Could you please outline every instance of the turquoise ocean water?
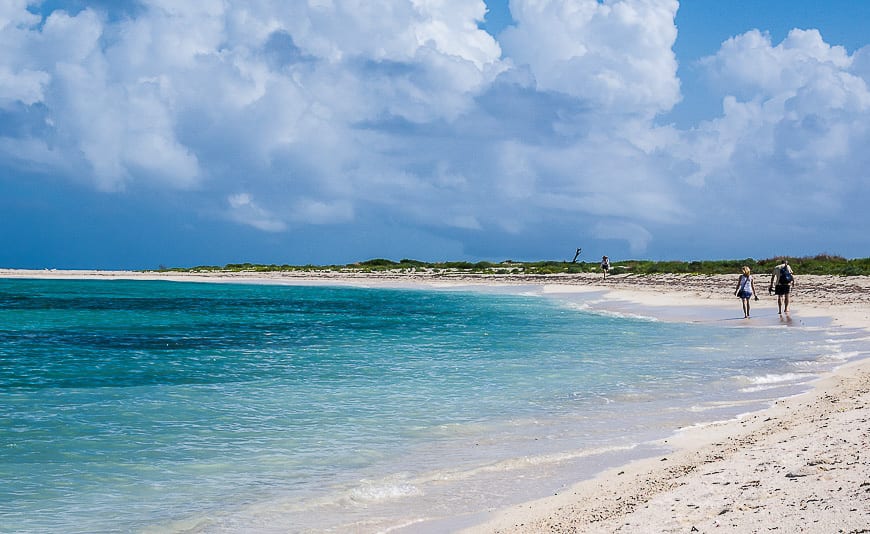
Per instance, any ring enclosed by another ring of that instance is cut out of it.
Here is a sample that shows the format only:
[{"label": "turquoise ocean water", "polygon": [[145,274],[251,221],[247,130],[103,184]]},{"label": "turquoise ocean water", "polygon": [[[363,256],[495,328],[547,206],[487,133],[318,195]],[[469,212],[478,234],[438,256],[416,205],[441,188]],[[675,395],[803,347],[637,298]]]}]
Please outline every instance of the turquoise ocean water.
[{"label": "turquoise ocean water", "polygon": [[820,328],[735,328],[718,325],[668,323],[587,311],[581,295],[563,299],[496,292],[126,281],[0,280],[0,532],[224,532],[375,531],[468,513],[553,493],[563,485],[633,457],[657,452],[649,442],[685,426],[734,416],[800,390],[818,373],[861,353],[860,341]]}]

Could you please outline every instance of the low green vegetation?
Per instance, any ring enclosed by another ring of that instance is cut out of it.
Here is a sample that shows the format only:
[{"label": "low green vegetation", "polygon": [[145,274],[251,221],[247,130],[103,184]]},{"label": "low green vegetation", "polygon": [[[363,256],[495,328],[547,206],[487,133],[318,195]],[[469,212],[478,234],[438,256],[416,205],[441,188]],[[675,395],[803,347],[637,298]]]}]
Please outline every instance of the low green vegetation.
[{"label": "low green vegetation", "polygon": [[[600,272],[599,264],[595,262],[571,262],[553,261],[517,262],[510,260],[499,262],[426,262],[408,259],[397,261],[377,258],[346,265],[307,265],[303,266],[243,263],[220,266],[200,266],[189,268],[169,268],[161,267],[158,271],[171,272],[360,272],[380,272],[429,273],[460,272],[473,274],[512,275],[538,275]],[[675,273],[698,275],[729,274],[739,273],[744,264],[756,273],[769,273],[781,260],[777,257],[759,260],[749,258],[740,260],[674,261],[625,260],[612,262],[612,273],[637,275]],[[796,274],[832,275],[849,276],[870,275],[870,258],[848,259],[821,253],[813,257],[789,258],[789,262]]]},{"label": "low green vegetation", "polygon": [[[707,274],[728,274],[739,273],[743,265],[750,267],[753,272],[760,273],[767,273],[772,271],[775,266],[781,263],[781,259],[777,257],[767,259],[757,260],[753,259],[679,262],[675,261],[661,262],[631,260],[617,264],[634,273],[641,274],[670,273]],[[824,254],[811,257],[789,258],[789,263],[795,273],[804,274],[852,276],[861,275],[870,275],[870,258],[850,259]]]}]

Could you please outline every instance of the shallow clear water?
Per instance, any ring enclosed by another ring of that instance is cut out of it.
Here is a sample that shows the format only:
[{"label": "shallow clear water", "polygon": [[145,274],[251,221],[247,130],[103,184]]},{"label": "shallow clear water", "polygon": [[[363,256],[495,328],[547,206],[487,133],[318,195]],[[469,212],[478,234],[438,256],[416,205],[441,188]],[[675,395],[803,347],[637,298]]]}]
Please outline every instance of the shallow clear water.
[{"label": "shallow clear water", "polygon": [[55,532],[138,531],[236,531],[372,530],[475,511],[553,492],[553,487],[650,449],[643,443],[695,422],[733,416],[777,396],[799,391],[815,374],[860,353],[848,338],[834,339],[822,330],[791,328],[755,329],[661,322],[582,311],[582,295],[566,301],[529,296],[459,291],[181,283],[141,281],[0,281],[0,531]]}]

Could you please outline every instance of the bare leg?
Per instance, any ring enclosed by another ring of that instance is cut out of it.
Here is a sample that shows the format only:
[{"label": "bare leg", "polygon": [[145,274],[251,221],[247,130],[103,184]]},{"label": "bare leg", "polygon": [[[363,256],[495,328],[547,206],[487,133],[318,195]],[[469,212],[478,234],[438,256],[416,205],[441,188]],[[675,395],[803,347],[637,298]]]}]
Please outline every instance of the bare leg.
[{"label": "bare leg", "polygon": [[781,295],[779,295],[777,300],[778,306],[778,312],[781,316],[782,312],[782,304],[783,296]]},{"label": "bare leg", "polygon": [[784,296],[784,305],[785,303],[784,310],[787,314],[788,313],[789,299],[789,295],[787,294],[785,295]]}]

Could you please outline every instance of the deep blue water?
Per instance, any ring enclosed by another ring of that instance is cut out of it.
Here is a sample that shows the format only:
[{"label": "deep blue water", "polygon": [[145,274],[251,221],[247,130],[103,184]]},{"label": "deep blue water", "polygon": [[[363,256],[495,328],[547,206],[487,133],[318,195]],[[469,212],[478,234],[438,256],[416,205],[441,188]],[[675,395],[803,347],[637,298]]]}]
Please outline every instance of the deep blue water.
[{"label": "deep blue water", "polygon": [[[755,329],[661,322],[593,313],[579,309],[578,303],[529,296],[463,291],[124,281],[0,280],[0,532],[233,531],[374,530],[409,521],[468,512],[547,492],[562,473],[567,482],[641,450],[644,443],[684,425],[735,414],[801,388],[814,375],[847,357],[848,347],[821,332],[795,328]],[[516,488],[516,477],[524,477],[523,491]]]}]

